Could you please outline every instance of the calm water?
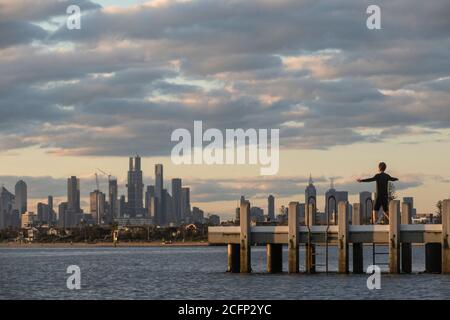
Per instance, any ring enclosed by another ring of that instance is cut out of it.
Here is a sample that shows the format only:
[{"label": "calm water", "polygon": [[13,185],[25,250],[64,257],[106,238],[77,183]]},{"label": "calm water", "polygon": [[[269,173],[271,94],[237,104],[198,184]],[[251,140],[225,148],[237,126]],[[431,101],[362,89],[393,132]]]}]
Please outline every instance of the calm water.
[{"label": "calm water", "polygon": [[[226,273],[227,256],[225,247],[152,248],[71,248],[67,249],[13,248],[0,248],[0,299],[450,299],[450,276],[421,274],[403,275],[382,274],[381,290],[368,290],[366,286],[367,275],[358,275],[319,274],[313,275],[289,275],[285,273],[277,275],[265,274],[265,247],[252,248],[252,266],[254,273],[247,275]],[[68,290],[66,286],[66,267],[74,264],[81,267],[81,290]],[[423,248],[418,247],[413,250],[414,272],[424,271]],[[330,247],[330,270],[337,270],[336,249]],[[372,262],[371,248],[365,247],[365,266]],[[285,250],[284,255],[284,270],[287,270],[287,259]],[[318,264],[324,262],[324,256],[319,256]],[[388,256],[380,256],[380,260],[386,261]],[[305,257],[302,250],[301,258]]]}]

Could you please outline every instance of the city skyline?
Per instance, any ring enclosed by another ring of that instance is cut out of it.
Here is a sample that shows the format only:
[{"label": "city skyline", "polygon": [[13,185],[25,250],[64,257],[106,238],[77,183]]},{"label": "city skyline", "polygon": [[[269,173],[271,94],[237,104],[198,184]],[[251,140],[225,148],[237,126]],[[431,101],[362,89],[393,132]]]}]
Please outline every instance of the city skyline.
[{"label": "city skyline", "polygon": [[[229,206],[221,210],[215,206],[217,202],[221,203],[220,199],[211,199],[212,206],[202,207],[209,202],[197,201],[193,200],[191,205],[204,208],[206,213],[218,214],[225,220],[234,218],[236,204],[242,195],[251,199],[255,206],[264,208],[268,212],[267,198],[270,194],[275,196],[275,216],[282,205],[286,205],[291,201],[305,202],[303,189],[311,182],[312,177],[310,173],[308,177],[286,177],[286,183],[290,186],[295,185],[297,189],[291,190],[289,196],[281,196],[277,189],[267,189],[255,191],[248,187],[241,189],[231,189],[228,195],[222,195]],[[363,186],[355,182],[336,184],[336,178],[320,176],[315,179],[314,184],[318,191],[317,206],[326,212],[326,193],[334,187],[338,193],[346,193],[344,197],[351,203],[360,201],[360,193],[368,191],[369,195],[373,192],[374,186]],[[99,169],[95,168],[93,173],[84,177],[78,176],[71,176],[83,181],[79,197],[79,207],[86,212],[90,212],[90,195],[97,190],[96,182],[99,181],[100,190],[107,200],[110,192],[107,178],[100,175]],[[56,203],[67,201],[67,193],[63,184],[69,183],[70,178],[53,179],[58,185],[53,185],[51,190],[55,191],[55,188],[59,188],[59,192],[48,192],[46,196],[34,197],[29,187],[33,186],[31,190],[39,189],[41,193],[45,195],[45,188],[39,185],[40,181],[28,176],[31,180],[27,191],[32,197],[28,196],[28,207],[37,209],[28,211],[38,212],[37,208],[38,203],[47,201],[49,194],[53,197]],[[155,188],[156,176],[145,175],[142,169],[142,210],[146,210],[145,206],[146,188],[151,187]],[[112,181],[117,184],[117,199],[120,200],[120,196],[125,196],[128,202],[127,189],[127,178],[117,179],[120,175],[114,175]],[[27,177],[21,177],[9,176],[7,185],[0,181],[8,190],[14,190],[16,182],[27,180]],[[178,180],[178,177],[168,177],[161,188],[172,194],[173,180]],[[284,176],[274,178],[258,178],[258,180],[266,180],[279,186],[283,183]],[[195,191],[196,190],[194,181],[199,179],[183,179],[183,182],[190,181],[194,184],[188,183],[193,199],[197,199]],[[396,186],[396,193],[399,198],[413,196],[402,189]],[[431,207],[425,210],[417,210],[421,213],[434,213],[436,210],[434,202]],[[256,180],[243,178],[240,183],[244,186]],[[225,179],[220,179],[224,184],[229,182]],[[163,164],[154,164],[155,169]],[[200,182],[200,191],[204,188]],[[415,198],[420,204],[420,199]],[[206,188],[209,185],[206,180]],[[222,192],[227,191],[222,188]]]},{"label": "city skyline", "polygon": [[[95,189],[89,192],[89,202],[87,210],[81,206],[82,185],[80,177],[74,176],[67,178],[67,190],[66,199],[62,199],[58,204],[58,214],[53,209],[54,195],[48,195],[46,204],[40,201],[36,204],[35,214],[39,222],[58,221],[58,226],[77,225],[84,214],[91,214],[93,224],[109,224],[116,219],[124,218],[131,219],[138,218],[152,219],[151,222],[141,222],[159,225],[177,225],[191,221],[201,221],[205,213],[193,204],[191,208],[190,186],[184,186],[181,178],[173,178],[164,183],[163,170],[163,164],[154,164],[154,184],[143,184],[140,155],[128,158],[129,162],[127,181],[123,195],[119,191],[117,178],[98,168],[94,174],[95,178]],[[300,214],[304,214],[306,202],[314,205],[318,213],[323,213],[336,222],[337,203],[341,201],[349,201],[350,205],[358,202],[362,212],[371,212],[371,208],[367,208],[367,198],[373,199],[373,192],[359,191],[357,201],[353,202],[349,200],[349,191],[341,189],[337,190],[335,184],[335,179],[331,177],[329,187],[323,192],[317,190],[311,173],[304,189],[304,200],[296,199],[300,204]],[[264,205],[250,197],[254,205],[251,209],[251,214],[259,221],[265,217],[270,221],[278,220],[278,214],[285,214],[284,210],[291,201],[284,202],[268,193]],[[16,181],[14,194],[9,193],[6,188],[6,195],[14,197],[13,207],[21,213],[30,212],[27,198],[28,188],[24,180]],[[97,170],[108,177],[107,191],[103,192],[99,182]],[[220,217],[224,220],[239,220],[238,208],[236,211]],[[403,197],[403,201],[411,202],[415,217],[418,209],[413,206],[414,197]],[[246,200],[246,195],[240,195],[240,203]],[[197,214],[201,214],[200,220],[191,219]],[[215,215],[219,212],[205,212],[210,215]],[[431,210],[426,213],[436,213]],[[396,193],[396,198],[400,198]]]},{"label": "city skyline", "polygon": [[[260,207],[271,192],[281,204],[302,199],[304,186],[312,172],[319,193],[327,190],[330,178],[335,178],[336,188],[349,191],[349,201],[355,203],[363,189],[354,180],[375,173],[378,162],[386,161],[389,172],[401,179],[396,188],[400,197],[413,196],[418,212],[433,212],[437,201],[449,197],[450,119],[449,107],[450,61],[445,0],[435,0],[432,4],[417,0],[382,1],[382,30],[368,30],[366,26],[367,3],[344,0],[339,9],[329,1],[211,1],[73,0],[81,6],[81,30],[67,30],[66,25],[67,2],[54,0],[38,2],[0,0],[0,19],[5,25],[0,42],[0,180],[12,192],[16,180],[28,180],[30,204],[46,201],[47,193],[53,194],[55,203],[62,201],[67,177],[75,175],[87,183],[90,191],[82,191],[81,200],[84,209],[89,207],[89,192],[95,189],[94,168],[98,167],[117,176],[121,195],[127,182],[122,158],[138,152],[142,157],[143,183],[150,184],[154,164],[162,164],[171,177],[180,177],[191,186],[192,203],[208,212],[219,213],[230,219],[241,193],[252,199]],[[280,171],[275,177],[260,178],[259,166],[243,165],[217,166],[173,165],[170,158],[170,133],[177,128],[190,128],[197,119],[207,128],[235,128],[280,129]],[[100,180],[104,193],[108,194],[104,175]]]}]

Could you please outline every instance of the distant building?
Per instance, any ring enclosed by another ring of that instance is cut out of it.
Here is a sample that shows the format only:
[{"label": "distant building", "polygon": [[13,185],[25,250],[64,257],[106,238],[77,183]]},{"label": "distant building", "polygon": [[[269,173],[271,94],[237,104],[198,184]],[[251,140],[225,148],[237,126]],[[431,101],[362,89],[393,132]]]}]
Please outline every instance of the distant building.
[{"label": "distant building", "polygon": [[16,183],[15,188],[15,209],[18,211],[19,215],[24,214],[27,210],[27,187],[26,183],[22,180],[20,180]]},{"label": "distant building", "polygon": [[120,213],[118,207],[119,209],[118,190],[118,186],[117,179],[114,178],[109,180],[108,187],[109,191],[108,196],[108,205],[109,203],[108,211],[107,220],[108,224],[110,222],[115,218],[119,217]]},{"label": "distant building", "polygon": [[173,212],[173,202],[172,197],[166,189],[163,189],[163,200],[164,200],[163,204],[164,206],[163,210],[164,214],[164,224],[167,225],[174,225],[176,224],[175,219]]},{"label": "distant building", "polygon": [[51,196],[49,195],[47,199],[48,213],[49,225],[54,225],[56,222],[56,215],[54,211],[53,202],[53,196]]},{"label": "distant building", "polygon": [[193,207],[192,212],[193,218],[193,222],[196,223],[203,223],[204,221],[204,214],[203,210],[202,210],[197,207]]},{"label": "distant building", "polygon": [[163,173],[163,165],[161,164],[156,164],[155,167],[155,196],[156,200],[155,223],[159,225],[162,225],[166,223],[165,218],[166,213],[164,211],[166,206],[165,203],[165,198],[163,195],[164,182]]},{"label": "distant building", "polygon": [[299,203],[297,210],[297,217],[299,224],[300,224],[304,225],[306,220],[305,219],[305,212],[306,214],[305,208],[305,204],[303,203]]},{"label": "distant building", "polygon": [[220,216],[214,214],[210,214],[208,218],[210,226],[211,225],[216,226],[220,225]]},{"label": "distant building", "polygon": [[68,178],[67,185],[67,197],[68,211],[75,213],[81,212],[80,201],[80,180],[75,176],[70,176],[72,177]]},{"label": "distant building", "polygon": [[148,185],[146,190],[145,197],[145,207],[146,215],[149,219],[155,216],[156,207],[155,188],[153,185]]},{"label": "distant building", "polygon": [[330,189],[326,192],[325,197],[325,217],[329,217],[327,218],[330,219],[330,224],[335,224],[336,226],[338,219],[338,206],[339,202],[344,201],[348,201],[348,192],[344,191],[337,191],[335,190],[333,181],[332,180],[330,187]]},{"label": "distant building", "polygon": [[372,193],[367,191],[364,191],[359,193],[360,213],[361,220],[360,224],[370,224],[371,219],[372,215],[373,207]]},{"label": "distant building", "polygon": [[61,202],[58,207],[58,227],[62,228],[66,228],[70,227],[69,215],[67,214],[68,210],[68,203],[66,202]]},{"label": "distant building", "polygon": [[42,224],[50,224],[49,209],[48,205],[40,202],[38,203],[37,204],[37,221],[41,223]]},{"label": "distant building", "polygon": [[268,217],[270,221],[276,220],[275,219],[275,199],[273,195],[269,195],[268,200]]},{"label": "distant building", "polygon": [[314,210],[318,209],[317,208],[317,192],[315,187],[313,183],[312,177],[310,174],[309,182],[305,190],[305,206],[307,210],[310,204],[313,205]]},{"label": "distant building", "polygon": [[21,228],[27,229],[33,227],[36,221],[36,215],[32,212],[26,212],[21,215]]},{"label": "distant building", "polygon": [[403,197],[403,202],[406,203],[410,203],[411,205],[412,210],[411,214],[411,218],[415,218],[417,215],[417,211],[415,207],[414,209],[414,198],[412,197]]},{"label": "distant building", "polygon": [[0,193],[0,229],[11,227],[20,227],[20,220],[19,211],[15,209],[15,196],[5,188],[1,186]]},{"label": "distant building", "polygon": [[180,224],[183,219],[182,208],[182,180],[178,178],[174,178],[173,180],[172,178],[172,213],[173,219],[176,224]]},{"label": "distant building", "polygon": [[68,179],[67,202],[67,209],[65,212],[65,228],[72,228],[78,226],[83,215],[83,211],[80,205],[80,180],[76,176],[72,176]]},{"label": "distant building", "polygon": [[118,202],[118,206],[117,210],[118,212],[118,216],[121,217],[125,216],[127,211],[127,205],[126,200],[124,195],[121,195],[119,200]]},{"label": "distant building", "polygon": [[183,187],[181,192],[182,204],[182,220],[186,223],[187,223],[191,222],[192,218],[191,210],[190,193],[190,188],[188,187]]},{"label": "distant building", "polygon": [[105,223],[106,213],[106,198],[105,194],[98,190],[96,190],[90,193],[90,212],[94,221],[95,224],[99,225]]},{"label": "distant building", "polygon": [[129,166],[127,188],[128,197],[127,212],[130,217],[135,217],[143,213],[143,187],[144,189],[143,180],[143,174],[141,168],[141,159],[139,156],[135,156],[134,161],[132,157],[129,158]]},{"label": "distant building", "polygon": [[130,218],[122,217],[120,218],[118,218],[114,219],[114,223],[115,221],[118,225],[119,226],[123,227],[126,226],[138,226],[153,225],[154,223],[153,219],[145,217],[141,218],[134,218],[128,217]]},{"label": "distant building", "polygon": [[263,222],[264,220],[264,211],[262,208],[258,207],[251,207],[250,210],[250,217],[252,221],[257,222]]}]

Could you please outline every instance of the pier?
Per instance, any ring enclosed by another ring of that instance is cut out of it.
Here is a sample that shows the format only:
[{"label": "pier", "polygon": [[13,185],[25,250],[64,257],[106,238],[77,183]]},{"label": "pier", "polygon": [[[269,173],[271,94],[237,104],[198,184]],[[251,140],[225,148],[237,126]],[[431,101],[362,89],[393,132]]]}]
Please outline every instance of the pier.
[{"label": "pier", "polygon": [[[363,245],[372,244],[375,263],[376,245],[388,245],[387,262],[390,273],[412,273],[412,257],[411,244],[424,244],[426,272],[450,274],[450,249],[449,245],[450,223],[450,199],[443,201],[442,218],[442,224],[411,224],[411,205],[395,199],[389,203],[390,220],[388,225],[364,225],[358,224],[363,220],[356,216],[359,210],[353,210],[352,225],[349,221],[349,202],[338,202],[338,214],[337,225],[317,225],[315,221],[314,206],[308,206],[305,215],[305,223],[300,224],[297,214],[298,201],[289,203],[288,226],[252,226],[250,219],[250,201],[241,202],[240,213],[240,226],[229,226],[209,227],[208,234],[208,240],[210,244],[220,245],[228,245],[228,272],[251,273],[251,250],[253,244],[265,245],[267,249],[267,272],[272,273],[282,272],[282,246],[287,244],[288,252],[288,273],[298,273],[300,261],[304,261],[306,273],[316,272],[315,245],[322,245],[326,247],[325,267],[328,272],[328,246],[336,246],[338,251],[338,273],[349,273],[349,253],[352,249],[352,264],[354,273],[363,273]],[[300,258],[300,246],[305,246],[305,256]],[[354,209],[359,206],[355,203]]]}]

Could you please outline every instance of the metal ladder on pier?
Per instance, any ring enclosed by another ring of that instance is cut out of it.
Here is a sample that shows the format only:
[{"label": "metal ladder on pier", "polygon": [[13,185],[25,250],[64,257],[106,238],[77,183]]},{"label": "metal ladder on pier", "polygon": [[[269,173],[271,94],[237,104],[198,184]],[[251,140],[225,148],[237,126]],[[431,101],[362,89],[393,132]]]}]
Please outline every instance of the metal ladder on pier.
[{"label": "metal ladder on pier", "polygon": [[328,260],[329,262],[329,227],[330,227],[329,223],[329,219],[327,219],[327,226],[325,234],[325,263],[323,264],[318,264],[317,261],[316,257],[324,254],[317,253],[315,249],[313,253],[312,246],[312,234],[311,229],[309,225],[307,225],[308,231],[308,245],[306,254],[310,255],[309,256],[309,261],[311,261],[311,269],[315,270],[316,267],[325,267],[325,272],[329,274]]},{"label": "metal ladder on pier", "polygon": [[389,252],[377,252],[376,247],[377,249],[377,247],[376,243],[372,243],[372,264],[375,265],[381,266],[382,265],[389,265],[389,263],[388,262],[384,262],[378,263],[376,261],[376,257],[380,255],[389,255]]},{"label": "metal ladder on pier", "polygon": [[[382,265],[389,265],[389,263],[387,262],[376,263],[376,257],[379,256],[386,255],[384,256],[389,255],[389,252],[377,252],[376,247],[377,249],[377,247],[376,243],[372,243],[372,264],[375,265],[381,266]],[[373,214],[371,220],[372,224],[376,224],[376,218]],[[383,212],[384,216],[383,219],[389,218]]]}]

